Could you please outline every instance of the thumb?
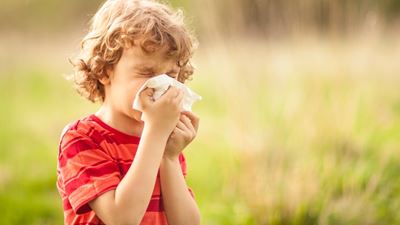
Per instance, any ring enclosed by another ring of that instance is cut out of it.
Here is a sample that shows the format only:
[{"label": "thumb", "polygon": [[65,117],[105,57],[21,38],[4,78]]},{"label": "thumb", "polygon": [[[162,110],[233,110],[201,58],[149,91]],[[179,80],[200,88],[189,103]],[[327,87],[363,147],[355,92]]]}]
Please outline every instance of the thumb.
[{"label": "thumb", "polygon": [[146,89],[142,91],[139,95],[139,98],[142,105],[144,107],[153,102],[154,102],[153,96],[154,92],[154,89],[150,88],[146,88]]}]

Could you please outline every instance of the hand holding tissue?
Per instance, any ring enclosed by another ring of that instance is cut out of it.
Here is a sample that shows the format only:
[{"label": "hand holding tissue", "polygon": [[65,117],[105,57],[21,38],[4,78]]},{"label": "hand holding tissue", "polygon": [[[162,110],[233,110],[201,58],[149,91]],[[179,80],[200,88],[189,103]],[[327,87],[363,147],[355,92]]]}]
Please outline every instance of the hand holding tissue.
[{"label": "hand holding tissue", "polygon": [[136,95],[133,104],[133,108],[140,111],[141,107],[139,99],[139,95],[144,89],[149,88],[154,88],[153,100],[155,101],[163,95],[171,85],[172,86],[176,87],[184,92],[184,97],[182,105],[182,111],[191,111],[192,104],[197,101],[203,99],[199,95],[194,92],[182,83],[176,80],[165,74],[162,74],[149,79],[143,85],[139,90]]}]

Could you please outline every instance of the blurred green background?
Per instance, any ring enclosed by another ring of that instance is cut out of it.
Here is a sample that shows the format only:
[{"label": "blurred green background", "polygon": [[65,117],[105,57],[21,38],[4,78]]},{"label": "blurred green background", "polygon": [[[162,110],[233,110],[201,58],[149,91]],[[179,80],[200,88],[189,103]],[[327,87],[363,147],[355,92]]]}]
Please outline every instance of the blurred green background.
[{"label": "blurred green background", "polygon": [[[218,0],[171,0],[172,6],[185,8],[188,21],[195,30],[200,41],[200,45],[194,59],[197,69],[189,85],[205,98],[194,106],[194,110],[201,118],[201,127],[197,138],[186,151],[189,173],[188,182],[195,192],[202,214],[202,224],[274,225],[295,224],[348,225],[400,224],[400,0]],[[56,170],[58,138],[65,124],[95,111],[100,105],[90,103],[79,96],[63,75],[73,72],[68,60],[77,53],[80,40],[87,30],[88,21],[102,1],[2,0],[0,4],[0,224],[63,224],[61,201],[56,189]]]}]

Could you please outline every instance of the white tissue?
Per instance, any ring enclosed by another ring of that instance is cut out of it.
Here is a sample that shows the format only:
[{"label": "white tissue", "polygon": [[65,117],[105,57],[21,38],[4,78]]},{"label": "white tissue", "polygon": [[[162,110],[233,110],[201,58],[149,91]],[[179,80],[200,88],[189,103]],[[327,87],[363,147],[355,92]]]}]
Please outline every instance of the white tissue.
[{"label": "white tissue", "polygon": [[158,99],[165,93],[170,86],[176,87],[184,92],[184,96],[181,111],[191,111],[192,104],[197,101],[203,98],[197,94],[190,89],[182,83],[176,80],[165,74],[163,74],[151,78],[144,83],[137,93],[134,100],[133,105],[133,109],[141,111],[141,105],[139,99],[139,95],[146,87],[154,89],[153,99],[156,101]]}]

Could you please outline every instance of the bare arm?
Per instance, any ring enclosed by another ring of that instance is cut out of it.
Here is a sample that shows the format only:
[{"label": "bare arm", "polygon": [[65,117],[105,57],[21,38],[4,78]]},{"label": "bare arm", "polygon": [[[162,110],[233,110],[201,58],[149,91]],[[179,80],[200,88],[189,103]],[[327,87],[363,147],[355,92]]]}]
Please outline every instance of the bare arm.
[{"label": "bare arm", "polygon": [[199,210],[195,201],[189,192],[181,168],[178,156],[172,159],[165,157],[161,160],[160,171],[160,177],[162,189],[163,200],[169,224],[180,225],[200,225],[200,214]]},{"label": "bare arm", "polygon": [[200,224],[200,213],[197,204],[188,191],[179,160],[179,156],[185,147],[196,137],[199,124],[199,118],[194,114],[190,112],[183,112],[178,123],[177,124],[167,142],[166,148],[160,167],[160,173],[161,187],[164,203],[166,213],[169,224],[180,225],[196,225]]},{"label": "bare arm", "polygon": [[167,141],[170,134],[179,119],[180,107],[183,97],[183,92],[179,91],[175,88],[170,88],[160,99],[155,102],[151,102],[150,98],[153,94],[151,90],[143,91],[143,114],[145,123],[140,141],[135,158],[127,173],[118,185],[116,189],[105,193],[93,200],[89,204],[99,218],[108,225],[132,224],[137,225],[141,222],[150,200],[155,184],[157,174]]},{"label": "bare arm", "polygon": [[168,136],[156,132],[153,127],[147,127],[145,126],[143,131],[142,138],[138,147],[135,159],[127,173],[119,184],[116,189],[107,192],[89,203],[91,207],[101,219],[104,222],[111,225],[116,224],[139,224],[146,210],[152,194],[154,187],[158,170]]}]

